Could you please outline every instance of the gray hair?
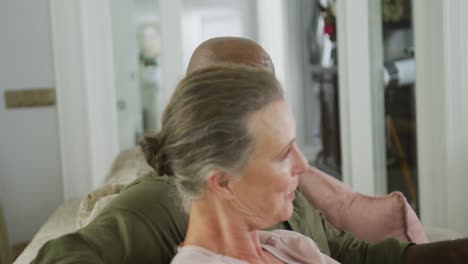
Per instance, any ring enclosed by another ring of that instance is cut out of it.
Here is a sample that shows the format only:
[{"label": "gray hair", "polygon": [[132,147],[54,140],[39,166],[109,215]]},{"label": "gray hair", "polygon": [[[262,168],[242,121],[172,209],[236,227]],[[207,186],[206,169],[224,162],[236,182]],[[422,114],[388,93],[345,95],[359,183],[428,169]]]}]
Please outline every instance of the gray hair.
[{"label": "gray hair", "polygon": [[255,142],[249,132],[248,125],[248,119],[251,114],[272,102],[283,98],[283,93],[280,85],[272,73],[263,69],[242,65],[218,65],[196,71],[185,77],[178,85],[163,115],[161,131],[152,137],[147,137],[142,141],[141,145],[148,163],[161,175],[171,175],[175,177],[175,182],[183,203],[185,210],[188,211],[191,201],[199,197],[203,193],[209,173],[213,170],[219,169],[234,174],[244,166],[254,147]]}]

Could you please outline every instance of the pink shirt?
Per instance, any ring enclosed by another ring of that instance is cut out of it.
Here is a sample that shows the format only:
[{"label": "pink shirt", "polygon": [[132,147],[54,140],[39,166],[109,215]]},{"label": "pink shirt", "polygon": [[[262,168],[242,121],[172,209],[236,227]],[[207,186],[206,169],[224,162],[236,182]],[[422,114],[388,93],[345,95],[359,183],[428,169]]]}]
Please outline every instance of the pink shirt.
[{"label": "pink shirt", "polygon": [[[272,254],[285,263],[292,264],[340,264],[328,256],[320,252],[318,247],[313,240],[299,233],[286,230],[275,230],[273,231],[259,231],[260,240],[262,248]],[[199,264],[221,263],[228,264],[246,264],[246,262],[232,257],[224,256],[200,247],[194,246],[184,246],[178,249],[178,252],[170,264],[186,264],[184,263]]]}]

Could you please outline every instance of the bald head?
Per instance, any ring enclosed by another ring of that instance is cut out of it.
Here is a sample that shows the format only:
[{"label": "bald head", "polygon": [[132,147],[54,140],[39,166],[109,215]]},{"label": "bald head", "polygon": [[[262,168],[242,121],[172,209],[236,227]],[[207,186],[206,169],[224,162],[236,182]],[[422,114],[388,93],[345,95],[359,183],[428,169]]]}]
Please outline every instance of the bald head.
[{"label": "bald head", "polygon": [[187,74],[200,69],[218,64],[228,63],[243,64],[259,67],[265,69],[274,73],[274,66],[269,55],[260,45],[253,41],[248,39],[237,37],[218,37],[207,40],[198,46],[192,55],[187,70]]}]

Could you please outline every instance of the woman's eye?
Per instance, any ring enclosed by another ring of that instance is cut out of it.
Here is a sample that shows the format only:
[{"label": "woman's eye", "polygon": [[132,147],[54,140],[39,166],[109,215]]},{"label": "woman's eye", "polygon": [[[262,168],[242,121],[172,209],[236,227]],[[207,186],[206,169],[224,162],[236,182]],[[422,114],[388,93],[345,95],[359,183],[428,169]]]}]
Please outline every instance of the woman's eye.
[{"label": "woman's eye", "polygon": [[287,157],[290,153],[291,152],[291,148],[288,148],[288,149],[284,154],[281,159],[284,160],[286,157],[287,159]]}]

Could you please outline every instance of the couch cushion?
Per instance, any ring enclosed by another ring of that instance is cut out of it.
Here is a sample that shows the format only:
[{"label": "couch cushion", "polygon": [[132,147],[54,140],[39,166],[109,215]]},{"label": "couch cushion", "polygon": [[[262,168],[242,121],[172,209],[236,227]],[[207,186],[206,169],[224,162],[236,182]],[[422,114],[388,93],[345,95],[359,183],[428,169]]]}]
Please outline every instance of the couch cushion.
[{"label": "couch cushion", "polygon": [[114,161],[104,183],[98,188],[85,195],[81,201],[76,220],[76,227],[81,228],[85,226],[89,223],[131,182],[153,170],[147,163],[141,150],[140,145],[121,151]]},{"label": "couch cushion", "polygon": [[129,184],[129,183],[153,170],[146,161],[143,153],[140,146],[137,146],[127,149],[121,151],[115,159],[103,185],[114,184],[112,183],[121,184]]},{"label": "couch cushion", "polygon": [[393,192],[384,196],[368,196],[351,190],[351,188],[334,178],[326,174],[315,168],[310,167],[308,171],[302,175],[300,185],[303,192],[306,197],[313,206],[322,211],[329,222],[338,228],[352,232],[360,239],[377,242],[393,237],[417,243],[424,243],[429,241],[417,216],[401,192]]},{"label": "couch cushion", "polygon": [[46,222],[35,235],[32,240],[19,257],[15,260],[14,264],[21,264],[30,263],[36,256],[39,250],[46,242],[69,233],[76,231],[76,226],[75,226],[78,209],[80,203],[80,199],[72,199],[65,202],[56,209]]},{"label": "couch cushion", "polygon": [[81,200],[76,220],[76,228],[78,229],[83,227],[90,223],[120,192],[126,187],[126,184],[108,184],[97,189],[89,193]]}]

